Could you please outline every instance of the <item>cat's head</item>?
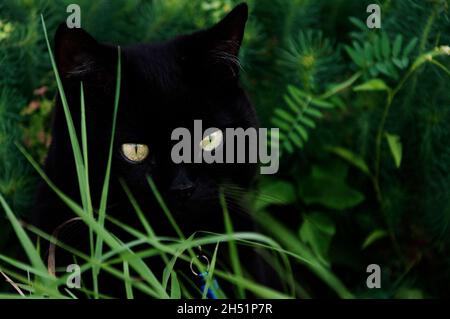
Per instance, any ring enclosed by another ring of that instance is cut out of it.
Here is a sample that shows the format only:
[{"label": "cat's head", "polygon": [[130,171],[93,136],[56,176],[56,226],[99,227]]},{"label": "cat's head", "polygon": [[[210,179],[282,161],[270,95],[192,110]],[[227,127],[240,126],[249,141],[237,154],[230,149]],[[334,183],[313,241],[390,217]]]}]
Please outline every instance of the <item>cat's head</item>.
[{"label": "cat's head", "polygon": [[[135,193],[151,198],[146,175],[151,176],[171,207],[176,210],[185,211],[207,209],[212,202],[217,203],[218,188],[222,186],[231,186],[235,191],[248,186],[255,172],[255,164],[175,164],[170,154],[175,142],[170,139],[174,129],[184,127],[193,131],[194,120],[202,120],[203,129],[212,127],[220,129],[257,127],[257,122],[254,110],[239,84],[240,65],[238,57],[248,15],[247,5],[243,4],[238,6],[221,21],[211,28],[156,44],[141,44],[121,49],[122,74],[112,169],[113,177],[121,177]],[[82,29],[69,29],[62,25],[57,32],[55,40],[56,60],[72,111],[76,115],[79,110],[80,82],[83,82],[86,104],[86,113],[89,141],[90,170],[103,179],[108,151],[114,102],[118,54],[117,47],[99,43]],[[193,146],[202,141],[192,139]],[[219,147],[224,147],[225,139]]]}]

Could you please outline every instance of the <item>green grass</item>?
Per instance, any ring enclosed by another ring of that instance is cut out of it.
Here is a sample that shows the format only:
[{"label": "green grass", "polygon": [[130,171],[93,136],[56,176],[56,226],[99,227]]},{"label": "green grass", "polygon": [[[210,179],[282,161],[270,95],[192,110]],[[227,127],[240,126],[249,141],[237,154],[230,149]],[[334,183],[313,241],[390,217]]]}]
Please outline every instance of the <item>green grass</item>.
[{"label": "green grass", "polygon": [[[151,177],[148,177],[148,182],[155,197],[179,237],[158,237],[157,230],[152,228],[126,184],[120,181],[142,225],[144,232],[122,223],[107,214],[107,204],[115,129],[120,94],[121,78],[121,51],[118,47],[117,77],[112,130],[107,164],[98,215],[95,215],[90,193],[85,109],[83,84],[80,85],[81,111],[81,148],[69,109],[60,77],[51,50],[43,17],[42,23],[52,65],[64,111],[75,161],[81,198],[81,206],[58,189],[24,147],[16,145],[45,182],[74,213],[90,228],[90,249],[89,253],[77,251],[30,225],[27,230],[73,254],[80,265],[83,275],[91,274],[93,281],[92,290],[80,289],[87,297],[96,299],[113,297],[99,285],[98,276],[103,272],[108,273],[122,281],[125,297],[132,299],[137,290],[153,298],[204,298],[214,279],[223,282],[227,281],[236,287],[235,296],[229,297],[245,298],[249,292],[259,298],[297,298],[296,292],[305,290],[294,279],[292,271],[291,262],[301,263],[318,275],[341,297],[348,298],[352,296],[330,270],[319,263],[306,245],[288,236],[289,232],[280,225],[271,221],[271,228],[276,231],[272,234],[281,244],[266,235],[250,232],[235,232],[223,193],[221,197],[225,234],[198,232],[186,237],[169,210]],[[28,294],[24,297],[14,294],[0,294],[0,298],[77,298],[77,294],[65,287],[68,274],[57,278],[48,274],[46,263],[42,259],[38,248],[31,240],[26,231],[10,208],[0,193],[0,202],[30,263],[21,262],[0,254],[0,261],[7,266],[0,269]],[[246,269],[239,259],[239,250],[240,246],[249,246],[267,251],[273,258],[272,263],[279,265],[275,269],[279,272],[280,280],[286,281],[286,291],[275,291],[256,282],[247,274],[251,274],[252,269]],[[177,262],[192,262],[204,272],[204,266],[192,251],[199,246],[213,251],[204,291],[200,291],[193,275],[180,272],[177,268]],[[107,220],[120,227],[134,237],[130,242],[123,242],[104,227]],[[161,259],[166,266],[161,278],[151,270],[145,261],[149,258]],[[231,271],[222,268],[217,259],[219,249],[228,249]]]}]

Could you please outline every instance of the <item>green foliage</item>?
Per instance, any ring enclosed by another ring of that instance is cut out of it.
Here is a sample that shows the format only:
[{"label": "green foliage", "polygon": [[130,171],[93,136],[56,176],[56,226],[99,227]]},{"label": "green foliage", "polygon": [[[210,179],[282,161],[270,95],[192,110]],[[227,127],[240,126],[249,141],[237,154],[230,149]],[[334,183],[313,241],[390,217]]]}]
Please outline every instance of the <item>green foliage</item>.
[{"label": "green foliage", "polygon": [[395,162],[396,167],[399,168],[401,164],[402,156],[402,145],[399,136],[390,134],[389,133],[385,133],[386,138],[393,158]]},{"label": "green foliage", "polygon": [[[20,108],[24,105],[25,101],[17,92],[7,88],[3,88],[0,92],[0,163],[0,192],[7,198],[9,203],[18,213],[22,214],[29,204],[32,199],[32,186],[35,181],[32,175],[30,177],[30,170],[21,159],[20,154],[14,145],[15,141],[20,140],[22,136],[21,127]],[[0,237],[0,249],[2,246],[2,240]]]},{"label": "green foliage", "polygon": [[329,261],[329,257],[328,253],[332,239],[336,232],[336,228],[333,221],[329,219],[326,215],[318,213],[314,213],[304,216],[304,221],[299,231],[299,235],[302,241],[310,245],[312,250],[322,263],[328,266],[330,265]]},{"label": "green foliage", "polygon": [[316,127],[315,121],[319,119],[323,118],[323,110],[328,110],[334,108],[334,104],[319,98],[316,98],[293,86],[288,86],[287,91],[289,93],[284,96],[284,101],[289,109],[287,110],[280,108],[275,109],[271,124],[273,124],[280,129],[279,136],[282,146],[282,150],[286,150],[289,153],[293,153],[296,148],[302,148],[309,138],[308,130],[315,129]]},{"label": "green foliage", "polygon": [[384,230],[380,229],[376,229],[368,235],[366,239],[364,241],[361,247],[362,249],[366,249],[367,248],[374,243],[379,240],[388,236],[388,233]]},{"label": "green foliage", "polygon": [[327,147],[326,150],[338,156],[346,161],[350,164],[357,168],[362,172],[365,174],[370,176],[371,174],[370,170],[364,159],[360,156],[354,153],[353,152],[341,147]]},{"label": "green foliage", "polygon": [[259,188],[258,195],[254,204],[255,210],[261,210],[269,206],[274,204],[279,205],[286,205],[293,204],[296,200],[296,195],[294,186],[290,183],[286,181],[282,180],[274,179],[267,178],[262,180]]},{"label": "green foliage", "polygon": [[[444,30],[449,28],[448,1],[435,1],[430,4],[421,1],[407,0],[383,3],[383,27],[381,31],[368,29],[363,21],[367,18],[359,12],[358,18],[351,17],[348,29],[349,38],[335,46],[344,48],[347,56],[342,58],[346,63],[336,76],[323,53],[332,41],[322,47],[316,43],[323,43],[323,35],[320,31],[312,33],[315,40],[304,37],[300,40],[295,32],[286,43],[293,43],[280,56],[278,64],[292,69],[279,78],[289,82],[284,98],[286,107],[273,109],[271,123],[280,129],[280,143],[285,159],[286,179],[298,186],[298,204],[285,205],[298,207],[303,217],[301,241],[311,247],[317,256],[326,256],[328,239],[319,227],[312,227],[308,217],[320,208],[329,210],[324,216],[337,223],[336,232],[330,241],[338,246],[348,237],[346,251],[340,251],[340,255],[346,255],[353,245],[354,236],[339,234],[344,225],[362,232],[360,242],[354,246],[355,251],[366,250],[372,257],[390,245],[394,259],[391,267],[417,267],[424,262],[429,262],[449,276],[448,260],[423,257],[423,248],[413,245],[419,240],[427,242],[438,255],[449,249],[448,230],[450,226],[449,197],[448,143],[443,142],[450,129],[445,123],[450,103],[449,66],[449,47],[450,39]],[[436,284],[426,285],[418,289],[411,288],[411,283],[404,278],[385,290],[385,297],[407,297],[409,290],[424,296],[430,294],[446,294]],[[323,63],[330,72],[328,77],[299,67],[303,53],[317,57],[316,65]],[[313,98],[330,102],[330,109],[321,109],[316,105],[308,104]],[[306,107],[317,109],[321,115],[313,118],[305,115]],[[337,253],[330,256],[330,263],[340,264],[341,256]],[[405,250],[413,252],[402,266]],[[346,212],[347,216],[355,216],[354,221],[335,213]],[[410,274],[416,278],[426,275],[417,271]],[[299,70],[302,74],[295,79],[290,77]],[[342,160],[350,165],[342,170]],[[315,48],[309,52],[305,47]],[[336,57],[339,66],[343,63]],[[319,87],[310,84],[320,83]]]},{"label": "green foliage", "polygon": [[288,41],[286,48],[281,51],[279,64],[287,73],[294,72],[290,76],[294,79],[298,79],[304,89],[309,92],[317,92],[323,79],[329,77],[331,72],[336,70],[336,65],[339,61],[340,55],[329,39],[325,38],[322,31],[309,30],[305,31],[301,30],[299,34]]},{"label": "green foliage", "polygon": [[[403,47],[404,40],[402,35],[398,34],[394,41],[390,40],[388,35],[383,31],[380,35],[376,34],[372,36],[371,42],[365,41],[361,43],[355,40],[352,44],[352,47],[347,45],[345,46],[345,50],[359,69],[363,71],[366,77],[376,77],[383,75],[394,80],[398,80],[401,72],[405,70],[411,63],[411,54],[417,45],[418,39],[414,38],[405,46]],[[362,28],[362,24],[358,24]]]},{"label": "green foliage", "polygon": [[299,191],[302,199],[307,205],[315,204],[319,204],[325,207],[339,211],[347,210],[356,206],[363,202],[364,198],[363,194],[349,186],[346,182],[348,172],[348,168],[346,166],[339,164],[334,167],[328,168],[313,166],[312,169],[311,175],[301,180],[299,184]]},{"label": "green foliage", "polygon": [[389,91],[390,89],[383,80],[381,80],[376,78],[371,80],[370,80],[362,84],[355,86],[353,90],[356,92],[367,91]]}]

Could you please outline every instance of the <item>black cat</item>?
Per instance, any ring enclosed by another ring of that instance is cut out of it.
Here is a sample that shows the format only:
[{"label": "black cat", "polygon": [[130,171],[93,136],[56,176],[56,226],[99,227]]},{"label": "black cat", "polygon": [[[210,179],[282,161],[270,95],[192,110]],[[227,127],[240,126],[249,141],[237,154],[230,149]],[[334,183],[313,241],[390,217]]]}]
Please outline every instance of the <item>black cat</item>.
[{"label": "black cat", "polygon": [[[239,83],[239,65],[238,56],[248,15],[248,6],[242,3],[212,28],[176,38],[165,43],[136,45],[121,49],[122,75],[107,214],[133,226],[139,225],[137,217],[119,181],[123,180],[137,199],[150,224],[159,236],[176,235],[157,203],[145,176],[151,176],[185,235],[189,236],[196,231],[224,232],[223,213],[219,201],[219,188],[238,190],[249,189],[256,174],[256,164],[174,164],[171,158],[171,150],[175,142],[171,140],[171,132],[178,127],[192,128],[194,120],[203,120],[203,128],[214,127],[221,129],[258,127],[255,111]],[[55,57],[76,129],[80,134],[80,81],[84,87],[86,106],[90,183],[93,204],[98,209],[105,172],[111,134],[118,55],[117,47],[99,43],[82,29],[69,29],[63,24],[58,28],[55,38]],[[53,139],[44,168],[51,180],[68,196],[81,202],[74,160],[65,117],[59,97],[54,113]],[[49,234],[75,215],[44,183],[39,190],[34,217],[34,224]],[[253,224],[250,217],[234,194],[227,197],[235,230],[253,230]],[[59,239],[77,247],[88,238],[84,227],[66,226],[66,230],[60,230]],[[257,259],[246,253],[248,267]],[[62,252],[58,250],[56,257],[59,265],[63,262]]]}]

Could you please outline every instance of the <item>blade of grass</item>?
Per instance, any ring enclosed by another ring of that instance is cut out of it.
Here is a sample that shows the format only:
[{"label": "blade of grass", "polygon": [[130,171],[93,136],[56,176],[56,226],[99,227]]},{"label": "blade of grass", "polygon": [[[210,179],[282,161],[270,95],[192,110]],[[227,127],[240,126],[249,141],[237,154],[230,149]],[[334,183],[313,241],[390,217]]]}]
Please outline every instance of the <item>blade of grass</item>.
[{"label": "blade of grass", "polygon": [[[224,235],[220,234],[216,235],[213,235],[209,238],[203,238],[195,240],[188,244],[186,242],[179,244],[168,245],[164,245],[164,250],[169,253],[173,254],[177,254],[177,258],[190,262],[190,257],[182,255],[178,256],[179,252],[177,249],[180,248],[180,245],[187,245],[193,247],[200,245],[205,245],[220,242],[225,242],[231,240],[241,241],[247,244],[270,249],[284,254],[289,255],[297,259],[303,263],[309,263],[308,261],[301,257],[290,252],[284,250],[280,248],[273,248],[277,246],[277,244],[271,242],[271,239],[263,236],[259,234],[247,233],[236,233],[232,235]],[[245,239],[259,240],[263,242],[269,242],[273,246],[265,245],[249,242]],[[159,253],[153,249],[153,253],[146,255],[145,252],[142,256],[140,251],[136,254],[143,257],[150,257],[155,255]],[[187,249],[185,246],[183,249]],[[118,259],[117,262],[121,262]],[[235,283],[235,280],[232,282]],[[229,279],[228,277],[225,279]]]},{"label": "blade of grass", "polygon": [[180,284],[178,280],[176,272],[172,272],[171,277],[171,299],[180,299],[181,297],[181,291]]},{"label": "blade of grass", "polygon": [[[85,192],[86,194],[86,201],[87,207],[83,207],[88,211],[85,212],[91,216],[94,216],[92,202],[90,192],[89,173],[88,150],[87,134],[86,121],[86,113],[84,92],[84,88],[83,83],[80,83],[80,90],[81,112],[81,125],[82,147],[84,163],[85,182],[86,188]],[[91,256],[94,257],[94,233],[91,227],[89,227],[89,241]],[[93,283],[94,287],[98,287],[98,276],[93,268],[92,273]]]},{"label": "blade of grass", "polygon": [[[116,86],[113,117],[111,137],[110,141],[108,157],[107,165],[102,192],[100,204],[98,220],[101,227],[103,227],[105,221],[106,211],[109,189],[110,178],[110,174],[112,162],[112,156],[114,144],[117,118],[118,106],[120,98],[121,82],[121,51],[119,46],[117,52],[118,56],[116,82]],[[95,252],[95,256],[98,260],[102,254],[103,238],[98,236],[96,241]],[[98,286],[96,286],[94,291],[98,291]]]},{"label": "blade of grass", "polygon": [[[101,236],[103,241],[107,243],[108,246],[114,249],[118,249],[122,246],[104,227],[91,216],[84,214],[84,210],[75,202],[59,190],[43,171],[39,165],[23,147],[17,144],[16,144],[19,149],[36,170],[43,179],[62,201],[76,214],[83,219],[84,222],[93,229],[97,236]],[[130,266],[137,271],[139,275],[140,275],[155,289],[154,293],[158,296],[163,297],[167,297],[167,294],[152,272],[143,261],[143,260],[130,251],[128,252],[135,257],[129,260]]]},{"label": "blade of grass", "polygon": [[[190,287],[192,292],[200,296],[202,295],[202,292],[197,284],[188,276],[182,272],[180,272],[180,276],[186,283]],[[186,297],[189,299],[195,299],[193,295],[189,292],[188,293],[188,288],[184,288],[186,289],[182,292],[186,294],[186,293],[191,297]]]},{"label": "blade of grass", "polygon": [[[198,232],[208,234],[212,236],[195,239],[190,242],[186,241],[181,243],[177,239],[175,244],[164,245],[159,242],[162,240],[170,240],[173,238],[157,238],[157,242],[147,238],[149,244],[156,247],[161,250],[173,255],[177,253],[177,250],[180,245],[187,245],[187,249],[205,245],[214,244],[218,242],[226,242],[231,240],[235,240],[243,244],[256,247],[269,249],[279,253],[281,255],[286,267],[290,269],[289,262],[286,257],[288,256],[292,257],[303,263],[315,266],[316,264],[309,260],[290,251],[285,250],[278,244],[270,238],[260,234],[254,233],[235,233],[231,235],[225,234],[219,234],[204,232]],[[142,238],[143,234],[136,230],[110,217],[107,217],[110,221],[119,227],[137,238]],[[138,253],[142,258],[152,257],[159,253],[156,249],[151,249],[144,252]]]},{"label": "blade of grass", "polygon": [[[0,194],[0,203],[4,210],[8,219],[10,222],[25,252],[33,267],[40,271],[42,273],[46,273],[46,269],[45,265],[42,260],[39,253],[34,246],[31,240],[28,236],[18,220],[7,203],[2,194]],[[50,276],[45,276],[47,277],[42,277],[43,282],[50,287],[55,288],[54,282]]]},{"label": "blade of grass", "polygon": [[[151,176],[147,176],[147,180],[156,199],[158,203],[168,219],[170,223],[181,240],[184,241],[186,240],[185,236],[176,222],[156,186]],[[205,270],[203,264],[198,260],[197,256],[193,251],[191,247],[189,247],[188,250],[194,264],[199,267],[202,272]]]},{"label": "blade of grass", "polygon": [[[126,194],[136,213],[137,214],[140,221],[146,231],[148,236],[153,239],[156,238],[155,232],[154,231],[151,226],[148,222],[144,215],[141,208],[134,197],[129,188],[126,184],[121,178],[119,181]],[[162,251],[161,256],[166,265],[169,263],[169,258]]]},{"label": "blade of grass", "polygon": [[302,241],[289,230],[264,211],[260,211],[258,220],[262,227],[263,227],[273,234],[282,243],[290,250],[297,255],[302,257],[303,260],[309,260],[310,262],[305,264],[310,269],[320,278],[326,283],[342,298],[352,299],[353,296],[338,278],[334,275],[330,269],[324,266],[304,244]]},{"label": "blade of grass", "polygon": [[61,298],[66,298],[58,290],[53,287],[47,285],[43,283],[36,281],[32,286],[28,285],[28,278],[22,275],[10,270],[3,267],[2,269],[4,273],[5,273],[13,279],[21,289],[33,292],[35,297],[44,297],[56,298],[60,299]]},{"label": "blade of grass", "polygon": [[[82,253],[70,247],[59,241],[50,235],[44,233],[33,226],[29,226],[30,231],[46,240],[54,242],[57,246],[86,261],[86,263],[81,265],[81,273],[93,268],[93,265],[96,265],[117,278],[126,281],[127,279],[123,274],[115,269],[108,266],[104,261],[111,256],[124,252],[135,245],[143,243],[139,240],[124,244],[120,247],[112,250],[104,254],[101,260],[93,259],[89,256]],[[134,288],[136,288],[152,297],[158,297],[153,290],[151,290],[145,285],[139,282],[136,282],[130,279]],[[57,279],[58,285],[65,285],[69,274]],[[120,257],[120,262],[122,263],[128,260],[124,257]],[[86,291],[91,295],[95,296],[94,292]],[[102,298],[106,295],[98,294]],[[78,264],[80,263],[76,262],[74,263]]]},{"label": "blade of grass", "polygon": [[[163,273],[163,287],[165,288],[167,287],[170,275],[174,274],[173,270],[176,262],[179,257],[180,256],[184,253],[185,249],[184,248],[180,248],[177,252],[167,264],[166,262],[166,266]],[[193,239],[194,235],[192,235],[186,240],[189,242]]]},{"label": "blade of grass", "polygon": [[180,286],[181,293],[181,297],[185,299],[193,299],[193,297],[191,293],[183,283],[178,279],[178,275],[177,274],[177,279]]},{"label": "blade of grass", "polygon": [[291,299],[291,297],[275,290],[253,282],[245,278],[233,275],[222,271],[216,270],[215,272],[217,276],[227,280],[232,283],[236,284],[240,284],[246,289],[252,292],[259,297],[263,298],[272,299]]},{"label": "blade of grass", "polygon": [[147,180],[156,199],[169,221],[172,226],[176,232],[180,239],[185,240],[185,237],[175,220],[166,204],[158,190],[153,180],[150,176],[147,176]]},{"label": "blade of grass", "polygon": [[27,272],[27,282],[29,286],[33,286],[32,285],[31,279],[30,272],[27,268],[26,274]]},{"label": "blade of grass", "polygon": [[8,277],[5,273],[0,270],[0,274],[3,276],[7,283],[11,285],[17,292],[20,296],[25,297],[26,297],[25,295],[16,283]]},{"label": "blade of grass", "polygon": [[[97,237],[95,254],[97,257],[101,256],[101,249],[103,241],[105,237],[109,240],[109,245],[113,244],[113,246],[118,244],[111,235],[104,231],[103,226],[106,208],[109,180],[109,175],[111,164],[111,158],[117,111],[120,92],[120,48],[118,48],[118,70],[115,101],[113,120],[113,132],[110,145],[110,150],[105,179],[101,200],[99,214],[99,224],[92,218],[86,217],[88,226],[95,225],[96,233],[102,235]],[[42,15],[41,17],[46,41],[57,82],[60,93],[65,115],[75,159],[83,206],[87,207],[86,198],[86,182],[83,173],[84,172],[80,149],[72,119],[63,88],[50,47],[44,20]],[[142,260],[136,260],[132,265],[139,269],[138,271],[142,272],[143,277],[150,281],[155,288],[165,295],[160,289],[162,288],[158,283],[152,272],[145,265]],[[64,195],[61,197],[61,192],[59,195],[80,217],[84,217],[77,204]]]},{"label": "blade of grass", "polygon": [[59,94],[63,108],[65,116],[74,158],[79,185],[81,200],[82,198],[83,207],[88,207],[88,203],[87,199],[86,194],[87,187],[84,172],[84,167],[83,160],[80,147],[75,128],[70,111],[62,83],[56,64],[50,45],[49,41],[46,27],[43,15],[41,15],[41,21],[47,46],[48,51],[51,63],[56,80]]},{"label": "blade of grass", "polygon": [[[235,274],[240,277],[243,277],[243,274],[239,257],[237,246],[235,241],[229,241],[228,243],[229,253],[232,269]],[[225,230],[228,235],[230,235],[234,233],[233,227],[226,202],[225,197],[222,191],[220,191],[220,202],[224,216],[224,220]],[[236,286],[237,290],[237,294],[240,299],[245,299],[245,289],[238,283]]]},{"label": "blade of grass", "polygon": [[73,299],[78,299],[69,289],[65,288],[64,291]]},{"label": "blade of grass", "polygon": [[27,270],[34,275],[40,277],[45,278],[51,278],[46,270],[43,271],[32,266],[21,262],[4,255],[0,254],[0,260],[9,264],[15,268],[23,271],[26,272]]},{"label": "blade of grass", "polygon": [[149,236],[149,237],[153,238],[155,237],[155,233],[145,217],[140,207],[135,198],[131,192],[128,186],[123,179],[120,179],[119,181],[135,211],[136,212],[141,223]]},{"label": "blade of grass", "polygon": [[125,285],[126,295],[127,299],[134,299],[133,292],[133,288],[132,288],[128,262],[124,261],[123,264],[123,270],[125,279]]},{"label": "blade of grass", "polygon": [[[57,246],[69,252],[74,255],[75,264],[81,264],[76,261],[76,257],[80,258],[87,262],[87,264],[81,266],[82,273],[96,264],[100,267],[107,265],[106,260],[112,256],[116,254],[120,254],[135,246],[140,245],[146,241],[141,240],[137,240],[127,243],[122,244],[120,248],[113,249],[104,254],[103,255],[101,260],[98,260],[82,253],[73,248],[68,246],[50,235],[46,234],[33,226],[29,225],[29,230],[38,236],[48,241],[53,242]],[[22,265],[17,262],[13,260],[3,256],[0,253],[0,260],[5,257],[5,260],[18,268],[24,270],[30,267],[27,265]],[[66,282],[66,278],[71,274],[69,274],[64,277],[58,279],[58,283],[62,284]],[[122,258],[119,259],[123,262],[125,260]]]},{"label": "blade of grass", "polygon": [[[275,242],[269,238],[257,233],[243,233],[239,232],[232,235],[210,233],[213,235],[207,237],[203,237],[192,241],[189,245],[191,248],[204,245],[215,244],[218,242],[227,242],[231,240],[234,240],[242,244],[254,247],[266,248],[296,259],[300,262],[314,266],[317,264],[293,252],[283,249]],[[157,248],[162,249],[168,253],[175,254],[181,244],[177,243],[173,244],[165,245]],[[154,256],[158,254],[157,249],[151,249],[136,253],[142,258],[146,258]],[[119,263],[120,259],[115,262]],[[157,243],[149,243],[153,245]],[[183,260],[189,261],[189,259],[185,259]],[[182,258],[183,256],[178,257]]]},{"label": "blade of grass", "polygon": [[218,248],[219,247],[219,243],[217,243],[214,251],[210,266],[208,272],[204,288],[202,294],[202,299],[206,299],[208,291],[211,287],[215,294],[217,294],[216,287],[211,286],[212,282],[216,264]]},{"label": "blade of grass", "polygon": [[[56,64],[50,45],[43,15],[41,15],[41,20],[50,60],[56,80],[59,94],[63,108],[73,153],[79,186],[82,205],[85,213],[93,215],[92,202],[91,203],[88,172],[88,162],[87,143],[86,128],[85,113],[84,92],[83,85],[80,83],[81,93],[81,130],[83,149],[83,154],[81,151],[73,120],[71,115],[70,110],[59,73]],[[89,231],[91,251],[92,252],[94,238],[92,229],[90,227]],[[94,269],[92,274],[94,286],[97,286],[98,280]]]}]

